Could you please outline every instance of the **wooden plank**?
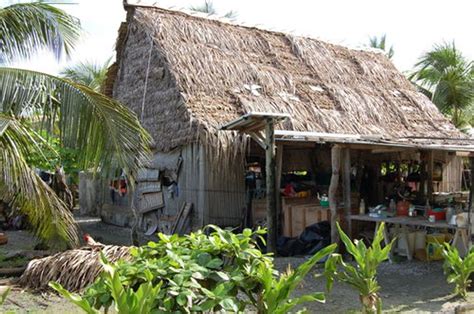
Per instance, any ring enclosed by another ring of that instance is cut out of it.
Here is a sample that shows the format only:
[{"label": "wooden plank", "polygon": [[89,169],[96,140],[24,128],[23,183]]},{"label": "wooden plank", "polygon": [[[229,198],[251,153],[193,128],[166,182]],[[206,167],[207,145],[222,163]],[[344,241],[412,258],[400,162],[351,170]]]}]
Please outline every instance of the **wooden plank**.
[{"label": "wooden plank", "polygon": [[276,253],[277,227],[277,219],[276,196],[277,196],[275,184],[276,180],[276,155],[275,148],[274,125],[274,120],[270,118],[266,120],[265,129],[266,172],[266,186],[267,208],[267,252],[272,253]]},{"label": "wooden plank", "polygon": [[344,148],[343,151],[343,188],[344,210],[344,220],[346,229],[346,233],[350,234],[352,229],[351,228],[351,220],[347,218],[351,213],[351,163],[350,148]]},{"label": "wooden plank", "polygon": [[251,132],[250,131],[249,136],[263,149],[265,149],[265,142],[264,138],[261,135],[261,133]]},{"label": "wooden plank", "polygon": [[280,189],[281,180],[282,172],[282,165],[283,149],[283,145],[279,144],[276,147],[276,176],[275,180],[276,190],[276,202],[277,218],[277,222],[278,230],[282,230],[282,223],[281,219],[282,215],[282,203]]},{"label": "wooden plank", "polygon": [[206,172],[206,153],[204,145],[200,144],[196,144],[194,151],[198,157],[198,178],[193,178],[193,180],[198,180],[192,184],[198,184],[192,188],[197,189],[197,201],[198,199],[197,209],[200,214],[201,222],[201,228],[210,223],[209,222],[209,209],[207,199],[206,200],[207,194],[206,190],[207,186],[209,173]]},{"label": "wooden plank", "polygon": [[468,230],[468,236],[469,246],[471,245],[473,222],[474,216],[473,218],[474,206],[474,157],[470,157],[469,159],[470,163],[470,180],[469,201],[468,222],[469,229]]},{"label": "wooden plank", "polygon": [[435,222],[429,222],[426,218],[422,217],[412,217],[400,216],[383,218],[379,217],[371,217],[367,214],[365,215],[350,215],[348,219],[359,221],[380,222],[384,222],[394,224],[406,225],[413,226],[419,226],[435,228],[440,229],[455,229],[459,228],[455,225],[450,225],[444,221],[440,222],[441,221]]},{"label": "wooden plank", "polygon": [[283,205],[283,213],[284,217],[283,226],[283,236],[288,237],[292,237],[292,220],[293,222],[292,215],[292,207],[290,206],[285,205],[284,207]]},{"label": "wooden plank", "polygon": [[140,168],[137,172],[137,181],[139,182],[154,181],[158,181],[159,179],[159,170],[157,169],[144,168]]},{"label": "wooden plank", "polygon": [[331,150],[331,154],[332,174],[328,194],[329,202],[331,213],[331,243],[339,243],[339,236],[337,231],[336,222],[338,221],[337,206],[337,192],[339,183],[340,165],[341,153],[341,149],[338,145],[334,145]]},{"label": "wooden plank", "polygon": [[174,234],[176,232],[178,224],[182,216],[187,203],[183,203],[183,204],[178,213],[176,217],[173,225],[171,229],[171,234]]},{"label": "wooden plank", "polygon": [[179,220],[177,220],[177,223],[175,229],[175,233],[182,234],[186,231],[185,228],[187,223],[193,207],[192,204],[193,203],[185,203],[185,206],[181,216]]},{"label": "wooden plank", "polygon": [[152,192],[150,193],[140,193],[138,200],[137,208],[137,212],[141,214],[164,207],[163,194],[162,192]]},{"label": "wooden plank", "polygon": [[427,151],[427,161],[426,159],[427,165],[427,180],[426,185],[427,183],[427,190],[426,188],[427,193],[427,197],[429,200],[431,205],[433,205],[433,151]]},{"label": "wooden plank", "polygon": [[291,206],[292,219],[291,224],[292,222],[292,237],[298,237],[304,230],[306,226],[305,217],[305,210],[304,206]]}]

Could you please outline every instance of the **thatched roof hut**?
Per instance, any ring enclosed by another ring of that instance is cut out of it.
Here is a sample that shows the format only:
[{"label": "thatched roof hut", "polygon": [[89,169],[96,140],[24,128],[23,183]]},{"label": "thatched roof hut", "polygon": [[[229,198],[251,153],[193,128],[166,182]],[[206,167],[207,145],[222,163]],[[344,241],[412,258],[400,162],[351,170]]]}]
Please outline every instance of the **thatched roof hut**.
[{"label": "thatched roof hut", "polygon": [[153,7],[127,6],[127,22],[122,25],[117,44],[117,60],[108,82],[113,95],[133,109],[156,140],[156,150],[167,151],[194,141],[201,137],[208,141],[210,137],[227,138],[226,133],[217,131],[222,124],[250,112],[283,112],[292,115],[279,129],[288,130],[367,135],[372,135],[391,140],[425,137],[435,139],[464,137],[439,111],[433,103],[417,90],[394,66],[384,54],[350,49],[313,39],[236,25],[226,22]]},{"label": "thatched roof hut", "polygon": [[192,202],[196,210],[193,219],[195,226],[210,223],[234,225],[239,222],[244,204],[245,187],[242,173],[248,137],[233,131],[220,130],[223,125],[244,115],[254,112],[287,114],[291,117],[277,125],[276,137],[287,140],[312,138],[313,142],[365,144],[430,149],[474,151],[474,146],[439,111],[433,103],[416,89],[394,66],[384,54],[371,51],[355,50],[314,39],[236,25],[229,21],[154,7],[125,4],[127,19],[120,27],[116,48],[117,61],[109,70],[106,92],[134,110],[154,140],[155,159],[152,167],[169,172],[175,187],[162,191],[172,195],[165,198],[167,215],[175,215],[183,202]]}]

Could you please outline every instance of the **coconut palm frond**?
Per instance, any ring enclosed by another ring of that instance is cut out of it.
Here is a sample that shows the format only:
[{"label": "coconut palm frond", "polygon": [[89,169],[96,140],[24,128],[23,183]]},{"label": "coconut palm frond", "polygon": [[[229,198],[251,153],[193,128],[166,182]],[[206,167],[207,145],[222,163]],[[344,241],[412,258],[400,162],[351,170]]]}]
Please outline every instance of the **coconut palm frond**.
[{"label": "coconut palm frond", "polygon": [[62,146],[80,151],[79,160],[80,168],[87,169],[100,170],[103,175],[109,175],[118,168],[122,168],[127,174],[132,175],[148,161],[150,138],[148,134],[141,126],[134,113],[119,103],[83,85],[64,79],[33,71],[0,67],[0,112],[11,113],[16,117],[21,116],[28,117],[39,116],[49,124],[53,123],[57,125]]},{"label": "coconut palm frond", "polygon": [[25,156],[38,149],[38,144],[41,138],[24,124],[12,117],[0,115],[0,198],[17,208],[26,215],[33,229],[34,234],[53,247],[66,243],[73,245],[78,244],[77,228],[71,213],[63,202],[56,194],[28,165]]},{"label": "coconut palm frond", "polygon": [[107,260],[111,262],[115,262],[119,260],[130,260],[130,247],[106,245],[101,251],[86,249],[80,249],[70,250],[40,259],[33,260],[28,264],[27,268],[20,278],[19,284],[26,288],[43,290],[48,288],[48,285],[51,281],[60,283],[66,289],[73,292],[78,292],[94,282],[99,276],[102,271],[103,266],[100,260],[100,254],[102,252]]},{"label": "coconut palm frond", "polygon": [[106,79],[108,69],[111,63],[111,57],[107,61],[102,64],[88,61],[84,62],[80,62],[71,66],[66,67],[62,72],[61,70],[60,76],[68,79],[75,82],[89,87],[96,92],[100,92],[102,85]]},{"label": "coconut palm frond", "polygon": [[190,7],[190,9],[197,12],[206,13],[210,15],[216,14],[216,10],[212,1],[209,0],[205,0],[203,4],[198,6],[194,6]]},{"label": "coconut palm frond", "polygon": [[394,51],[393,46],[390,46],[387,51],[386,42],[386,34],[383,34],[380,38],[376,36],[370,37],[368,46],[374,48],[378,49],[383,50],[389,59],[391,59],[394,55]]},{"label": "coconut palm frond", "polygon": [[472,61],[468,61],[456,47],[454,42],[435,45],[432,50],[424,54],[419,60],[415,66],[415,70],[410,74],[409,79],[427,90],[431,91],[431,100],[439,107],[442,112],[449,114],[452,118],[452,122],[457,126],[461,126],[463,122],[462,111],[474,103],[474,66]]},{"label": "coconut palm frond", "polygon": [[80,34],[80,25],[79,20],[64,12],[64,11],[44,2],[33,2],[31,3],[20,3],[11,5],[0,9],[0,63],[10,62],[16,58],[29,58],[40,49],[47,49],[53,52],[58,60],[64,55],[68,56],[71,52]]}]

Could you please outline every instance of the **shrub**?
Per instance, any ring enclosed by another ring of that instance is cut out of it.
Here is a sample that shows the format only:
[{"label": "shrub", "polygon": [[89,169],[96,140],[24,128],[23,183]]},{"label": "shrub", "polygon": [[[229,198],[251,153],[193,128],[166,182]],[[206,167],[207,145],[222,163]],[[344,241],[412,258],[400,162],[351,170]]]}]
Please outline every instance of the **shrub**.
[{"label": "shrub", "polygon": [[85,290],[82,296],[71,294],[55,283],[51,284],[53,288],[89,313],[103,308],[106,312],[113,304],[118,313],[138,313],[131,310],[140,308],[137,304],[143,304],[148,310],[139,313],[158,312],[179,312],[183,313],[213,311],[242,312],[249,306],[261,313],[273,313],[277,305],[289,309],[298,304],[309,301],[324,301],[324,294],[315,293],[290,300],[290,294],[318,260],[334,251],[335,245],[329,247],[314,256],[294,271],[290,271],[279,278],[270,255],[261,253],[255,240],[266,232],[262,230],[252,231],[246,228],[240,235],[208,225],[209,237],[202,231],[183,236],[158,234],[159,240],[138,248],[131,248],[132,260],[110,264],[103,260],[105,270],[99,279]]},{"label": "shrub", "polygon": [[354,258],[355,267],[349,263],[344,262],[340,254],[333,254],[327,261],[325,265],[325,273],[328,278],[328,290],[331,290],[332,286],[334,280],[338,280],[351,286],[357,290],[363,307],[363,313],[381,313],[382,307],[382,301],[378,293],[380,289],[376,277],[379,264],[388,259],[394,240],[388,245],[382,248],[381,243],[383,239],[383,233],[384,225],[382,222],[371,245],[368,249],[363,241],[356,240],[352,241],[342,230],[338,223],[337,226],[341,239],[344,244],[347,251]]},{"label": "shrub", "polygon": [[455,283],[455,293],[465,299],[467,295],[467,291],[471,284],[470,276],[474,271],[474,249],[472,248],[464,258],[461,258],[457,249],[453,246],[448,243],[443,243],[442,254],[444,258],[444,262],[443,266],[445,273],[447,276],[447,283]]}]

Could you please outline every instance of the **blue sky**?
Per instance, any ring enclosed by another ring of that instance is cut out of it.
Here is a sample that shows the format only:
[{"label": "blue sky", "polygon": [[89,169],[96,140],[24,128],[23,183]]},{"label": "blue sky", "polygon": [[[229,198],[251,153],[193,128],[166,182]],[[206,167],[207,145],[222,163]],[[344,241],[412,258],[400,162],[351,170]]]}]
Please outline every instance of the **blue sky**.
[{"label": "blue sky", "polygon": [[[287,32],[297,35],[307,36],[350,47],[359,47],[368,42],[369,36],[387,34],[387,40],[395,49],[394,63],[402,72],[411,69],[417,59],[423,52],[428,50],[436,43],[455,40],[457,46],[469,59],[474,59],[474,50],[472,14],[474,10],[474,0],[400,0],[396,1],[378,0],[291,0],[213,0],[218,13],[224,14],[230,10],[238,12],[237,22],[247,25],[257,25],[263,28]],[[114,54],[113,48],[120,22],[126,19],[121,0],[77,0],[77,4],[63,5],[61,7],[81,20],[85,32],[72,59],[58,63],[48,54],[42,53],[28,62],[23,62],[15,65],[22,67],[57,74],[64,65],[81,60],[104,61]],[[172,6],[176,9],[202,4],[204,0],[128,0],[144,3],[153,3],[166,8]]]}]

